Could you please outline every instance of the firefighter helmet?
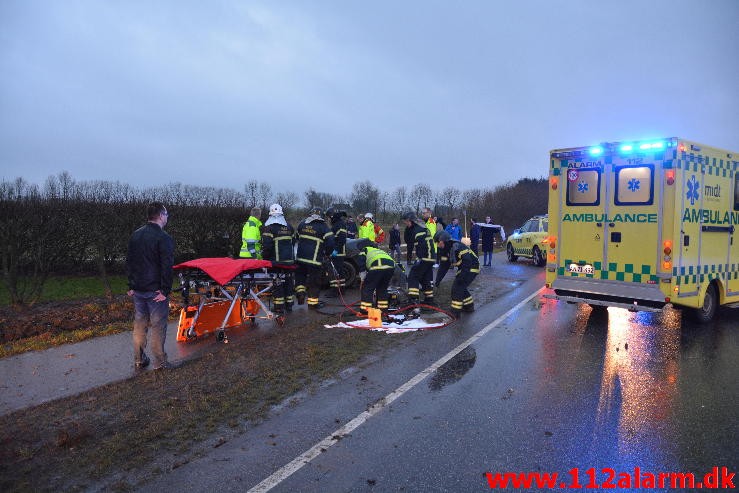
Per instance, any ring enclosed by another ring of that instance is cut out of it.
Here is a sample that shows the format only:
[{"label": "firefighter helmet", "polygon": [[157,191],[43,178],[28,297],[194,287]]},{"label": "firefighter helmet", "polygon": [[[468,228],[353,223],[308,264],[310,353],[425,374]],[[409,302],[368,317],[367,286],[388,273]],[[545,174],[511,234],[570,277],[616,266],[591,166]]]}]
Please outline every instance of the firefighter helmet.
[{"label": "firefighter helmet", "polygon": [[281,206],[281,205],[275,203],[271,205],[269,211],[269,215],[272,216],[283,215],[283,210]]},{"label": "firefighter helmet", "polygon": [[404,213],[402,217],[403,220],[407,220],[413,222],[417,222],[418,219],[417,218],[414,212],[409,211],[405,213]]},{"label": "firefighter helmet", "polygon": [[371,220],[374,220],[374,217],[372,213],[368,212],[366,213],[365,213],[364,217]]},{"label": "firefighter helmet", "polygon": [[310,215],[322,216],[323,214],[323,212],[321,208],[319,207],[312,207],[309,212]]},{"label": "firefighter helmet", "polygon": [[452,239],[450,233],[444,230],[440,230],[442,231],[437,231],[434,235],[433,240],[438,243],[439,242],[444,241],[442,242],[447,242],[451,240]]}]

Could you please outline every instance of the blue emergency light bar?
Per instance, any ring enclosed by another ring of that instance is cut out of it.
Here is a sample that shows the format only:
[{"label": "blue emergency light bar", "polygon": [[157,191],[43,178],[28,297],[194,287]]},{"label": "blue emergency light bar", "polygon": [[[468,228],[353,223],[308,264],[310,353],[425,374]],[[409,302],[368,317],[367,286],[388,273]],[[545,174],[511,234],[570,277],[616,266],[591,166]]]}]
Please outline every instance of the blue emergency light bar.
[{"label": "blue emergency light bar", "polygon": [[552,157],[561,158],[575,158],[582,157],[586,153],[593,157],[601,156],[606,152],[611,153],[617,150],[622,154],[627,154],[635,152],[644,152],[659,151],[663,150],[667,147],[674,145],[672,141],[668,139],[662,140],[625,143],[620,144],[616,143],[605,143],[601,145],[594,146],[587,148],[582,148],[554,153]]}]

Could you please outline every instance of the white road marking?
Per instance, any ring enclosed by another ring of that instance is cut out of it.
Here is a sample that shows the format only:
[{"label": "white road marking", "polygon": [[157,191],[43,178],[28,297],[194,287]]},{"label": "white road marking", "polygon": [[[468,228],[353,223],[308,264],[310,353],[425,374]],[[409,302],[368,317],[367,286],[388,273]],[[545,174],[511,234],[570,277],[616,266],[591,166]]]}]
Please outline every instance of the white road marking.
[{"label": "white road marking", "polygon": [[361,413],[305,452],[278,470],[248,491],[248,493],[256,493],[267,492],[289,477],[364,423],[411,389],[452,358],[481,338],[516,311],[542,292],[544,288],[541,288],[519,303],[475,334],[395,390],[379,400],[365,411]]}]

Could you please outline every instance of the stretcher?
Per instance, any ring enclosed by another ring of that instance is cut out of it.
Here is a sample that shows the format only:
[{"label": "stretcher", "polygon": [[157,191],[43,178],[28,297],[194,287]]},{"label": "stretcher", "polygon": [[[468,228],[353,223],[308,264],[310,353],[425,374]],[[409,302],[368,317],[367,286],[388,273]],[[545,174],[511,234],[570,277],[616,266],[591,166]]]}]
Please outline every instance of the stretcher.
[{"label": "stretcher", "polygon": [[272,320],[279,325],[284,324],[285,316],[273,313],[269,308],[272,291],[293,275],[294,266],[279,265],[266,260],[221,258],[201,258],[178,264],[172,267],[179,272],[180,287],[183,303],[180,315],[177,333],[177,341],[181,342],[194,340],[207,334],[215,333],[218,341],[228,342],[226,329],[236,327],[248,322],[255,324],[257,319]]}]

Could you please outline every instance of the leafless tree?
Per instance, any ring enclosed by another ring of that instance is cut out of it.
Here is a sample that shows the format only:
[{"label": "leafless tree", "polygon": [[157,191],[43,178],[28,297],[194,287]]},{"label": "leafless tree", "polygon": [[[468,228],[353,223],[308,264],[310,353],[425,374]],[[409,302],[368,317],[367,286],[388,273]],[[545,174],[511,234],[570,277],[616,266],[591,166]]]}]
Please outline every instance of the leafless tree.
[{"label": "leafless tree", "polygon": [[415,208],[415,213],[418,214],[422,207],[426,207],[433,201],[433,191],[429,185],[422,183],[417,183],[410,192],[410,199],[409,201],[412,208]]},{"label": "leafless tree", "polygon": [[292,212],[295,210],[300,200],[298,194],[292,191],[285,192],[278,192],[275,198],[276,203],[281,205],[285,213]]}]

